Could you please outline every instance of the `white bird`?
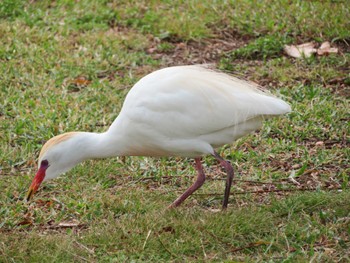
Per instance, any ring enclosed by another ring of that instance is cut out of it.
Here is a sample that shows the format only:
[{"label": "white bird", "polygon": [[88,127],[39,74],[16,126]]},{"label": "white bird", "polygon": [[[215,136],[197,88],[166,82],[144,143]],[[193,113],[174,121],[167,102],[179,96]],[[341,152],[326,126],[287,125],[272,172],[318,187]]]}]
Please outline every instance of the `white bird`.
[{"label": "white bird", "polygon": [[233,168],[231,164],[218,155],[215,149],[231,142],[261,127],[263,119],[290,112],[290,106],[282,100],[260,90],[255,85],[220,72],[209,69],[204,66],[194,65],[192,66],[180,66],[165,68],[154,72],[144,77],[136,83],[127,95],[120,113],[107,131],[102,133],[76,132],[65,133],[52,138],[44,145],[40,153],[38,164],[38,170],[28,191],[27,200],[30,200],[43,181],[55,178],[61,174],[66,172],[77,164],[88,159],[118,156],[170,156],[193,157],[195,161],[195,167],[198,173],[196,181],[179,197],[172,203],[171,207],[178,206],[204,183],[205,176],[201,162],[201,157],[205,155],[211,155],[216,158],[227,173],[227,177],[223,203],[223,208],[227,207],[233,176]]}]

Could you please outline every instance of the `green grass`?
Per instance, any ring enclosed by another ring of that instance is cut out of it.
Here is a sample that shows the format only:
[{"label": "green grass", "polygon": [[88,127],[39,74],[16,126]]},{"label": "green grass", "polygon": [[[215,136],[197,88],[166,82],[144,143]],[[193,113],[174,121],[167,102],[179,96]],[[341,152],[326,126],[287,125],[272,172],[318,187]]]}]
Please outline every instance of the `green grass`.
[{"label": "green grass", "polygon": [[[342,1],[199,1],[14,1],[5,0],[0,2],[0,234],[0,262],[38,262],[44,258],[51,262],[190,261],[329,262],[350,260],[349,149],[349,102],[350,66],[348,5]],[[211,157],[203,160],[208,176],[206,184],[177,210],[166,210],[167,206],[192,183],[195,172],[191,159],[130,157],[86,162],[76,167],[66,175],[44,184],[33,203],[24,203],[23,198],[36,169],[36,162],[42,143],[55,135],[69,131],[104,131],[117,116],[127,92],[139,78],[159,68],[204,58],[208,50],[215,52],[224,46],[216,46],[218,39],[228,43],[237,42],[239,46],[224,52],[214,60],[218,68],[257,82],[289,102],[294,110],[287,116],[265,122],[261,130],[221,149],[220,153],[234,164],[237,180],[233,186],[228,211],[220,212],[225,178]],[[296,60],[283,55],[283,44],[299,43],[331,41],[342,52],[330,56]],[[77,78],[84,78],[86,83],[79,84]]]},{"label": "green grass", "polygon": [[[269,206],[248,206],[243,208],[231,209],[224,213],[213,213],[196,206],[191,210],[184,208],[174,211],[166,210],[161,206],[167,203],[157,204],[161,198],[161,193],[145,195],[137,187],[133,193],[124,197],[145,201],[141,207],[138,201],[124,201],[112,194],[98,194],[91,208],[85,203],[86,214],[90,210],[98,211],[103,220],[85,219],[92,225],[86,230],[80,230],[76,232],[69,229],[53,230],[44,230],[40,227],[36,227],[30,230],[14,230],[12,235],[3,236],[3,242],[8,244],[7,256],[17,261],[25,261],[29,258],[34,261],[44,255],[53,261],[92,260],[98,259],[102,261],[145,260],[160,261],[171,260],[181,261],[230,259],[243,260],[266,260],[273,259],[277,260],[281,257],[292,260],[301,260],[308,257],[330,262],[334,257],[342,257],[348,247],[346,234],[344,237],[344,229],[349,206],[347,201],[349,193],[338,194],[320,193],[305,194],[286,199]],[[330,254],[321,252],[328,246],[334,246],[334,242],[338,242],[338,248]],[[11,247],[18,242],[22,244],[20,248]],[[62,207],[65,213],[69,213],[69,207]]]}]

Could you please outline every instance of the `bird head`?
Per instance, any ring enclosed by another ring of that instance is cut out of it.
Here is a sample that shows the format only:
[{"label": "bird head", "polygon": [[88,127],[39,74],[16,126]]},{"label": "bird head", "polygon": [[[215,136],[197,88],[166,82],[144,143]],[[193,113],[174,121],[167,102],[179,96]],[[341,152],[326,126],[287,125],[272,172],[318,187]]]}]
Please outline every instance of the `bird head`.
[{"label": "bird head", "polygon": [[26,200],[28,201],[32,198],[34,194],[38,189],[42,182],[47,180],[56,178],[61,174],[67,171],[81,161],[76,151],[76,144],[74,138],[77,133],[64,133],[66,134],[59,135],[52,138],[44,144],[39,155],[38,168],[37,172],[30,186],[26,196]]},{"label": "bird head", "polygon": [[27,194],[26,199],[28,201],[32,198],[34,194],[37,190],[44,179],[45,179],[46,173],[47,168],[48,170],[49,164],[48,160],[42,160],[39,168],[35,176],[29,189]]}]

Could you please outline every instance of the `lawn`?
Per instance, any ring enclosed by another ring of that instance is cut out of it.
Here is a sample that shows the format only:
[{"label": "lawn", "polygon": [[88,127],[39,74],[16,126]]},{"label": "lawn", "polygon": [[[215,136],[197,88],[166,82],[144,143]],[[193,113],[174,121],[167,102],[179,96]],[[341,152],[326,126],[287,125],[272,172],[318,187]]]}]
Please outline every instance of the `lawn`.
[{"label": "lawn", "polygon": [[[151,262],[224,261],[253,262],[350,262],[350,166],[349,108],[350,84],[350,8],[346,1],[250,1],[246,0],[228,1],[87,1],[36,1],[2,0],[0,7],[0,262]],[[220,149],[220,154],[233,163],[236,175],[227,211],[220,211],[223,196],[225,175],[212,157],[204,158],[203,162],[208,178],[204,186],[177,209],[167,209],[168,205],[191,184],[195,176],[192,159],[131,157],[87,161],[57,179],[44,183],[32,202],[24,202],[24,196],[36,171],[38,155],[44,142],[55,135],[70,131],[105,131],[117,116],[126,95],[135,82],[148,73],[166,66],[209,63],[228,73],[257,83],[288,102],[294,111],[285,116],[264,122],[262,129]],[[318,45],[325,41],[338,48],[338,53],[297,59],[287,56],[283,51],[284,45],[301,44],[311,41]]]}]

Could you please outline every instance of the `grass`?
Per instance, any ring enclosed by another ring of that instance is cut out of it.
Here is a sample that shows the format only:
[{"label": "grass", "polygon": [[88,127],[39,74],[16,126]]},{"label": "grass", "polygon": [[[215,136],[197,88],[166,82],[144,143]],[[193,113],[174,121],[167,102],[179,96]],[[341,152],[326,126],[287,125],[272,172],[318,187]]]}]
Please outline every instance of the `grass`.
[{"label": "grass", "polygon": [[[0,136],[0,262],[37,262],[44,258],[51,262],[190,261],[268,261],[275,262],[316,261],[329,262],[350,260],[349,179],[349,99],[350,69],[348,5],[343,1],[226,1],[222,3],[207,1],[36,1],[30,2],[5,0],[0,3]],[[195,173],[191,159],[130,157],[86,162],[76,167],[66,175],[45,184],[30,205],[22,201],[35,171],[37,157],[43,142],[55,135],[69,131],[104,131],[117,116],[127,92],[137,80],[148,73],[165,66],[208,60],[207,52],[219,54],[208,59],[219,68],[259,83],[292,104],[293,112],[287,116],[265,122],[261,130],[221,149],[220,153],[234,164],[237,178],[233,187],[228,211],[219,211],[223,190],[223,175],[212,158],[204,158],[204,164],[209,178],[205,185],[177,210],[166,210],[167,206],[192,182]],[[284,44],[300,43],[329,41],[340,49],[340,54],[298,60],[284,56],[282,49]],[[232,43],[238,44],[227,51]]]}]

